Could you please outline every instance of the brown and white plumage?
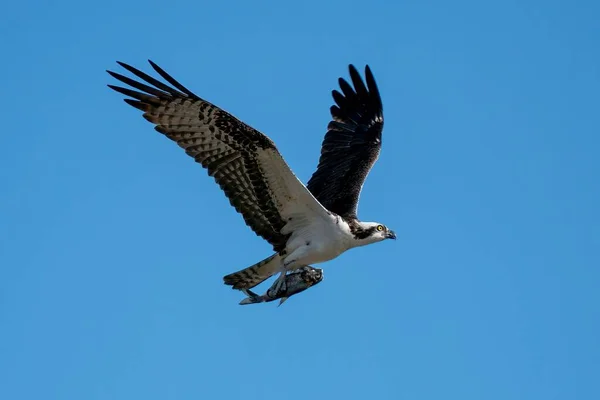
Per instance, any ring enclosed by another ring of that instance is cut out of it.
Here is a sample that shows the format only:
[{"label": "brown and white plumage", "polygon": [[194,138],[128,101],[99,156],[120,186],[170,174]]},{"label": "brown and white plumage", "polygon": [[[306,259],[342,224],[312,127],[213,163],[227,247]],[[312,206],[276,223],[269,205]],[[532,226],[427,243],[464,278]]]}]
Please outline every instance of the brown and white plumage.
[{"label": "brown and white plumage", "polygon": [[167,83],[162,82],[129,65],[119,62],[121,66],[141,80],[135,80],[114,72],[107,71],[115,78],[132,88],[110,85],[112,89],[129,97],[124,101],[142,111],[144,118],[155,125],[155,129],[176,143],[207,170],[251,229],[271,244],[275,254],[252,266],[224,277],[225,283],[237,289],[249,289],[278,272],[282,273],[277,282],[284,285],[285,272],[332,259],[350,248],[371,243],[395,236],[392,231],[377,223],[366,223],[356,220],[356,206],[364,180],[379,154],[383,122],[381,100],[370,69],[366,69],[367,85],[365,86],[357,71],[350,65],[350,73],[354,88],[340,78],[340,84],[343,95],[335,91],[333,95],[337,105],[331,108],[333,120],[329,125],[318,168],[306,188],[296,177],[269,138],[218,107],[192,93],[150,60],[151,66]]},{"label": "brown and white plumage", "polygon": [[288,235],[283,235],[281,231],[290,215],[300,210],[325,215],[326,211],[295,176],[283,159],[274,144],[269,138],[218,107],[200,98],[179,83],[153,62],[149,61],[153,67],[173,88],[126,64],[119,62],[121,66],[154,87],[136,81],[109,70],[110,75],[139,91],[112,85],[108,87],[134,99],[124,99],[129,105],[144,111],[143,117],[155,125],[156,130],[175,142],[207,170],[214,178],[237,211],[241,213],[247,225],[258,235],[268,241],[276,252],[284,250]]}]

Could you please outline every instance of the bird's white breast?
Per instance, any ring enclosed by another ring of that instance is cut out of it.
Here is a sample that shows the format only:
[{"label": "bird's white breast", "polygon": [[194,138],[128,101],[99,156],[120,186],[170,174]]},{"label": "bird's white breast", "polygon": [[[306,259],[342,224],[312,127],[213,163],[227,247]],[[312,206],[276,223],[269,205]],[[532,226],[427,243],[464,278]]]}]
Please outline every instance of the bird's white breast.
[{"label": "bird's white breast", "polygon": [[[303,226],[293,226],[292,233],[286,249],[289,255],[301,247],[307,248],[298,264],[306,265],[321,263],[335,258],[351,247],[353,238],[348,225],[344,220],[335,215],[331,215],[326,219],[318,219],[310,222]],[[292,228],[291,223],[288,228]]]}]

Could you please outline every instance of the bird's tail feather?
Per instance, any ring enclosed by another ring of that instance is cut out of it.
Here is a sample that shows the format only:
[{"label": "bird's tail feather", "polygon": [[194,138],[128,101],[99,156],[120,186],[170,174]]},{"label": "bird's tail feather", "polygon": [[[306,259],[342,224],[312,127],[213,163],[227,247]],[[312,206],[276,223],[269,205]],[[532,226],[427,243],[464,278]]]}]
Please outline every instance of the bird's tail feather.
[{"label": "bird's tail feather", "polygon": [[277,273],[279,271],[281,263],[281,256],[277,253],[251,266],[237,272],[224,276],[224,284],[233,286],[233,289],[250,289]]}]

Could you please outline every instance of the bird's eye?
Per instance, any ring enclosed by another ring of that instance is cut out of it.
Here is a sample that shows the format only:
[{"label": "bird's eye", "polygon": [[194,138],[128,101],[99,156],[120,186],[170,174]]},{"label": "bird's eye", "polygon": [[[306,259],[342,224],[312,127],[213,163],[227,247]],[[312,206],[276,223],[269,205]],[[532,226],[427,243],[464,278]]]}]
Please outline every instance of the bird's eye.
[{"label": "bird's eye", "polygon": [[378,225],[376,229],[379,231],[383,231],[384,229],[383,225]]}]

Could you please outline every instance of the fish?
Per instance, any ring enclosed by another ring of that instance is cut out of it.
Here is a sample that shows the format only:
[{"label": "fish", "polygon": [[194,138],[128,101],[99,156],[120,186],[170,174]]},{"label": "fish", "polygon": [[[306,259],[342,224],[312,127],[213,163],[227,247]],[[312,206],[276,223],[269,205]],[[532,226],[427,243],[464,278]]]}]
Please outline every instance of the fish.
[{"label": "fish", "polygon": [[278,291],[274,290],[275,284],[262,295],[258,295],[249,289],[241,289],[248,297],[242,300],[239,304],[241,305],[254,304],[266,302],[270,302],[275,300],[280,299],[279,306],[285,302],[288,298],[301,292],[317,284],[323,280],[323,273],[322,269],[314,268],[311,266],[305,266],[286,275],[284,283]]}]

